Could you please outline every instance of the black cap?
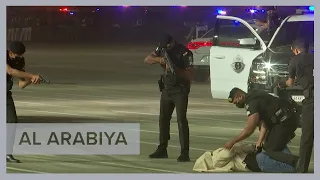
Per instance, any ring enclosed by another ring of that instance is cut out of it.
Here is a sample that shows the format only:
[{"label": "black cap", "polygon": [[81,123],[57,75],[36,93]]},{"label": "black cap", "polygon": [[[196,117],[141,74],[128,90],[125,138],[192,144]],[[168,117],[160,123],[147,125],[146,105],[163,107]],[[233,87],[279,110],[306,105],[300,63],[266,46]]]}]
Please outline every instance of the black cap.
[{"label": "black cap", "polygon": [[20,41],[15,41],[11,42],[8,46],[8,50],[14,53],[15,54],[21,55],[25,53],[26,49],[24,44]]},{"label": "black cap", "polygon": [[169,34],[165,34],[167,35],[164,35],[162,39],[160,40],[159,45],[160,48],[166,48],[168,44],[169,44],[173,41],[173,37]]},{"label": "black cap", "polygon": [[234,99],[237,92],[241,91],[242,90],[236,87],[234,87],[230,92],[228,99],[229,102],[232,103]]}]

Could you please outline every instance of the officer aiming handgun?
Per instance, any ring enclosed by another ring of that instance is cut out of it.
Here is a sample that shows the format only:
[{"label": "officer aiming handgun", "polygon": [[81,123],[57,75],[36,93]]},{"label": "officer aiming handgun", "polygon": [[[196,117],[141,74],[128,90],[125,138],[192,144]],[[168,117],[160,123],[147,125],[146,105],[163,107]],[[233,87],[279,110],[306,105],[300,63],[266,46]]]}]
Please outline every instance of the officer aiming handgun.
[{"label": "officer aiming handgun", "polygon": [[[13,78],[18,78],[18,86],[22,89],[32,84],[39,84],[42,80],[40,75],[34,74],[29,73],[25,72],[25,60],[23,56],[26,50],[24,44],[18,41],[16,41],[9,44],[7,52],[7,62],[6,66],[7,80],[7,103],[6,109],[7,109],[6,113],[7,123],[18,123],[18,119],[17,116],[14,102],[12,96]],[[12,156],[13,147],[13,143],[15,136],[15,129],[8,129],[7,132],[7,154],[6,158],[7,162],[19,163],[20,161]],[[12,127],[14,126],[9,126]]]}]

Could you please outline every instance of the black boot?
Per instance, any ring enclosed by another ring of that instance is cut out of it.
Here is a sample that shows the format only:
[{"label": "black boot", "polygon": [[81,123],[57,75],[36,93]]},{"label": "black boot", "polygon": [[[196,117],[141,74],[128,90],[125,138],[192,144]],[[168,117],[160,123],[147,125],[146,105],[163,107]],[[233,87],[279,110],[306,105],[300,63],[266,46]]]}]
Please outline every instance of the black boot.
[{"label": "black boot", "polygon": [[12,155],[8,155],[6,156],[6,160],[7,162],[16,163],[21,163],[21,161],[17,159],[15,159]]},{"label": "black boot", "polygon": [[189,162],[190,160],[189,153],[180,153],[182,154],[178,157],[177,161],[180,162]]},{"label": "black boot", "polygon": [[157,149],[155,152],[149,155],[149,158],[168,158],[168,154],[166,149]]}]

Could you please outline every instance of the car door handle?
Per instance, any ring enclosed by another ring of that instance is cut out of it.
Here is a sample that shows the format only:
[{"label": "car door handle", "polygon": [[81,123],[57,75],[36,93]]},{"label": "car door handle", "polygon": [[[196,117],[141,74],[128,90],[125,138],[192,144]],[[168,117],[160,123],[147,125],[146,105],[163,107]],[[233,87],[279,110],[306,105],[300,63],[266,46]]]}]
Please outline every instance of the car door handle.
[{"label": "car door handle", "polygon": [[219,59],[225,59],[225,56],[214,56],[214,58]]}]

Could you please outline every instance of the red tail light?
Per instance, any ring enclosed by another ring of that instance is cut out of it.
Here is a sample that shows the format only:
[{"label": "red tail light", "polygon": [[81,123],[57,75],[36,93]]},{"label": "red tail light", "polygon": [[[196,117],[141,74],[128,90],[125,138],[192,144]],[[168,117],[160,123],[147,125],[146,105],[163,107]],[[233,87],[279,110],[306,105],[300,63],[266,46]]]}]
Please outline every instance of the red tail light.
[{"label": "red tail light", "polygon": [[205,47],[212,46],[212,42],[210,41],[206,41],[202,42],[189,42],[187,46],[189,48],[187,49],[193,50],[197,49],[201,47]]}]

